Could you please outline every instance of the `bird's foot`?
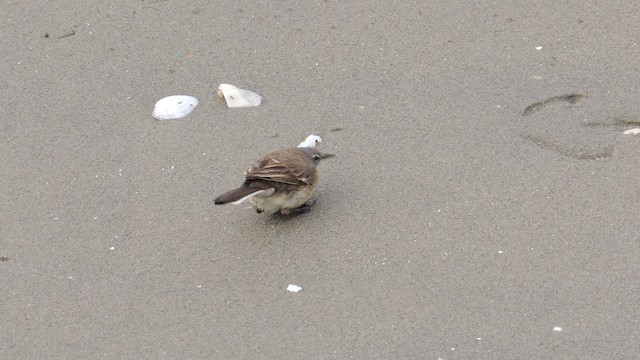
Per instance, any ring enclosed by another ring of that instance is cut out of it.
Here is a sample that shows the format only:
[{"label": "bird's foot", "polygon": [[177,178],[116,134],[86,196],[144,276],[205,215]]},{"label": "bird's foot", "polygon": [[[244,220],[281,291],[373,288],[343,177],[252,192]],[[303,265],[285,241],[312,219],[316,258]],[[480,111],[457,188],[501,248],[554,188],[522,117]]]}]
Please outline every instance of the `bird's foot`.
[{"label": "bird's foot", "polygon": [[290,209],[284,209],[280,212],[284,215],[288,215],[291,214],[296,215],[308,212],[315,205],[316,201],[316,199],[309,199],[309,200],[300,206],[296,208]]}]

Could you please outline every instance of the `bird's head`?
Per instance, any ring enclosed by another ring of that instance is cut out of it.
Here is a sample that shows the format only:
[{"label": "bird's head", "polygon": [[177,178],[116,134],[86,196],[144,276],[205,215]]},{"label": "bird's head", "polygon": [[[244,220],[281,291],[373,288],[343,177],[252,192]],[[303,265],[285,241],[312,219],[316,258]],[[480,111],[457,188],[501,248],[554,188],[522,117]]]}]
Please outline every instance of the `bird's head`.
[{"label": "bird's head", "polygon": [[303,152],[310,157],[314,164],[315,165],[317,165],[320,161],[321,160],[333,157],[336,155],[332,154],[323,153],[312,147],[300,147],[299,150]]}]

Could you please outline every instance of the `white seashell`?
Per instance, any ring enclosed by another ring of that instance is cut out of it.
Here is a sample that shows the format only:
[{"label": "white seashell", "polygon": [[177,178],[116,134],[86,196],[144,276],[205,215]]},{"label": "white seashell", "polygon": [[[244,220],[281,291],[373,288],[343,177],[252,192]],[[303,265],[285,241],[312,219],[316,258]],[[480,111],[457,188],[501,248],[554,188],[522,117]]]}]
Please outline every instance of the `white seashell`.
[{"label": "white seashell", "polygon": [[640,128],[633,128],[624,132],[623,134],[628,135],[636,135],[640,134]]},{"label": "white seashell", "polygon": [[298,145],[299,149],[301,147],[308,147],[315,148],[318,143],[322,142],[320,136],[314,135],[313,134],[308,136],[305,140]]},{"label": "white seashell", "polygon": [[240,89],[235,86],[228,84],[220,84],[218,90],[218,96],[224,97],[226,101],[229,108],[233,108],[252,107],[260,105],[262,100],[262,97],[256,93],[248,90]]},{"label": "white seashell", "polygon": [[164,120],[179,119],[191,113],[192,111],[198,103],[198,99],[194,97],[183,95],[173,95],[161,99],[155,104],[153,112],[153,117],[159,120]]},{"label": "white seashell", "polygon": [[289,284],[287,288],[287,292],[288,291],[296,293],[303,289],[302,288],[302,287],[292,284]]}]

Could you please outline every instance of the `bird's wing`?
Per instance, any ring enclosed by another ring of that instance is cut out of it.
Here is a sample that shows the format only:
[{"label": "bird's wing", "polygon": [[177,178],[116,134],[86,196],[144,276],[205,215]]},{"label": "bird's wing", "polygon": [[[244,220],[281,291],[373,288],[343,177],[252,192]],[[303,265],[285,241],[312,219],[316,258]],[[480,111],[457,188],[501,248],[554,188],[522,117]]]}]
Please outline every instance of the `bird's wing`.
[{"label": "bird's wing", "polygon": [[259,160],[250,167],[245,173],[245,178],[250,179],[263,180],[295,185],[299,185],[308,184],[313,181],[314,174],[314,170],[313,166],[302,166],[290,167],[287,163],[299,163],[301,159],[290,159],[275,154],[271,154]]}]

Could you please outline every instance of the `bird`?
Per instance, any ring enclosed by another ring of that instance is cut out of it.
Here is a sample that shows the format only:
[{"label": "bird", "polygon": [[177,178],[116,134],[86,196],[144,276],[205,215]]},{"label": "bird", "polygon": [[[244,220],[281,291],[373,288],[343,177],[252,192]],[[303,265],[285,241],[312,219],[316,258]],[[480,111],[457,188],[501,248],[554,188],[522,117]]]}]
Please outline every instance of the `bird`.
[{"label": "bird", "polygon": [[244,183],[239,187],[226,192],[215,199],[214,204],[219,205],[230,203],[239,204],[247,200],[253,205],[258,213],[265,212],[271,214],[279,213],[286,215],[295,212],[302,212],[309,209],[316,202],[308,201],[314,193],[318,183],[319,175],[316,167],[321,160],[333,157],[336,155],[319,152],[315,147],[298,147],[276,150],[266,155],[252,164],[244,173],[245,179]]}]

